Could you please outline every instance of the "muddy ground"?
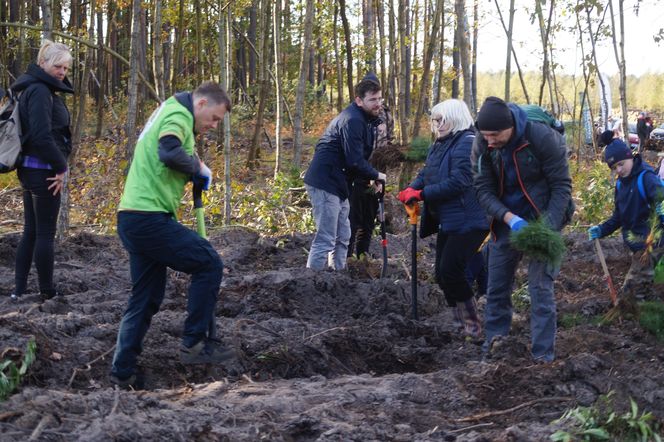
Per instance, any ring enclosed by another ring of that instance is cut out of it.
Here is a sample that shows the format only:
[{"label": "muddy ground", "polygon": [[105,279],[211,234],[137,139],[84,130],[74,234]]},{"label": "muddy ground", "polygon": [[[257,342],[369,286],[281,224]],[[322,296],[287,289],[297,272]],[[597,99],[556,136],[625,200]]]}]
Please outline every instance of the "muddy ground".
[{"label": "muddy ground", "polygon": [[[311,441],[317,440],[392,441],[545,441],[557,427],[550,423],[570,407],[593,404],[600,395],[614,390],[616,407],[628,407],[629,397],[664,421],[664,345],[630,320],[597,326],[593,319],[607,311],[609,298],[601,268],[584,234],[567,234],[569,250],[556,286],[560,323],[568,314],[577,314],[577,325],[559,326],[556,362],[534,366],[529,355],[528,307],[518,306],[511,334],[488,361],[482,361],[481,346],[455,333],[451,314],[431,276],[434,253],[431,240],[419,240],[419,321],[411,319],[409,232],[389,236],[389,277],[379,280],[380,262],[353,264],[348,272],[315,272],[305,269],[309,234],[269,239],[241,228],[211,231],[211,241],[224,259],[226,273],[216,313],[219,333],[224,342],[239,349],[242,373],[229,373],[217,367],[185,367],[179,363],[178,352],[186,299],[187,276],[170,272],[166,298],[149,331],[140,363],[148,375],[147,391],[118,391],[109,384],[108,375],[118,325],[130,291],[127,256],[116,237],[77,232],[56,249],[56,283],[65,296],[41,303],[36,293],[28,294],[15,303],[7,297],[13,286],[13,263],[19,236],[15,233],[0,236],[0,340],[3,349],[23,349],[30,338],[37,340],[38,357],[21,389],[0,405],[0,439],[71,441],[256,440]],[[618,238],[602,241],[611,268],[619,285],[629,259]],[[380,255],[377,239],[371,247]]]}]

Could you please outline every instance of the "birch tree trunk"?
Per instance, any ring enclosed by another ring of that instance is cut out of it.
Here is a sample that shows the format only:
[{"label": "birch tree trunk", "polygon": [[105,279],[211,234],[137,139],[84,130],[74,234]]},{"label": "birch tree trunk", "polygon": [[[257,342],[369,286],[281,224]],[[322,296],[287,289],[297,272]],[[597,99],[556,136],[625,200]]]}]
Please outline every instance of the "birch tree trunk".
[{"label": "birch tree trunk", "polygon": [[615,24],[613,0],[609,0],[609,4],[612,27],[612,34],[614,53],[619,70],[619,89],[622,118],[623,136],[624,140],[629,146],[627,110],[626,83],[626,67],[624,49],[624,0],[618,0],[618,11],[620,26],[619,32],[620,36],[620,40],[616,43],[616,28]]},{"label": "birch tree trunk", "polygon": [[[226,6],[226,10],[223,9],[224,0],[219,0],[219,7],[220,12],[219,21],[219,28],[220,78],[221,85],[228,93],[231,85],[231,66],[232,42],[232,21],[230,7]],[[224,147],[224,225],[230,225],[231,221],[231,201],[232,197],[231,168],[231,154],[230,143],[231,139],[230,120],[230,114],[227,112],[224,117],[223,127],[224,133],[223,141]]]},{"label": "birch tree trunk", "polygon": [[471,85],[470,58],[470,52],[468,34],[467,18],[465,10],[465,0],[455,0],[455,9],[457,17],[458,40],[460,61],[463,78],[463,99],[469,109],[471,109],[473,99]]},{"label": "birch tree trunk", "polygon": [[[314,0],[306,0],[304,24],[304,36],[300,53],[300,66],[299,75],[296,92],[296,99],[294,121],[294,157],[293,162],[295,167],[300,167],[302,155],[302,144],[303,136],[302,121],[304,113],[305,94],[306,90],[307,68],[308,68],[307,57],[312,40],[314,11],[315,5]],[[338,81],[338,85],[342,90],[341,75],[340,58],[337,56]]]},{"label": "birch tree trunk", "polygon": [[410,63],[408,47],[410,36],[408,32],[409,0],[399,0],[398,17],[398,23],[397,21],[399,39],[400,55],[399,71],[398,75],[399,79],[399,88],[398,101],[401,144],[405,145],[409,144],[409,121],[407,98],[409,74],[408,67]]},{"label": "birch tree trunk", "polygon": [[51,5],[50,0],[40,0],[42,12],[43,37],[49,40],[53,40],[52,32],[53,28],[53,19]]}]

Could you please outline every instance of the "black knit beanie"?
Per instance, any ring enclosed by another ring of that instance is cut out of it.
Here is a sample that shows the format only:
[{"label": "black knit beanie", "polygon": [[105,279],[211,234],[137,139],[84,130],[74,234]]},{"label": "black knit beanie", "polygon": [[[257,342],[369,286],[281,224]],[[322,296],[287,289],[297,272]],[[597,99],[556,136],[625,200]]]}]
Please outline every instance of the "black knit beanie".
[{"label": "black knit beanie", "polygon": [[634,158],[631,149],[620,139],[614,139],[605,149],[604,155],[605,157],[605,161],[610,168],[616,163],[620,161]]},{"label": "black knit beanie", "polygon": [[513,127],[514,123],[512,113],[505,101],[497,97],[490,96],[485,100],[480,109],[477,116],[477,127],[479,130],[494,131],[501,131]]},{"label": "black knit beanie", "polygon": [[603,145],[608,146],[613,141],[614,137],[614,132],[611,130],[605,130],[600,136],[600,141],[601,141]]}]

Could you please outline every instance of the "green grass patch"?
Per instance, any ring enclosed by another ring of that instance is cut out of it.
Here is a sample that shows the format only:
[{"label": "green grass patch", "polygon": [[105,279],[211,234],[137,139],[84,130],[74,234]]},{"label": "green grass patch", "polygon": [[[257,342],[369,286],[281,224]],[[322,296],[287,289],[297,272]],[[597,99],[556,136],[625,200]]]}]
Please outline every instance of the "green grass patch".
[{"label": "green grass patch", "polygon": [[584,315],[580,313],[567,313],[561,315],[558,320],[559,324],[561,328],[569,329],[585,324],[600,325],[603,321],[602,315],[588,316]]},{"label": "green grass patch", "polygon": [[640,304],[639,309],[640,312],[639,317],[639,322],[641,327],[653,334],[659,341],[664,341],[664,303],[660,301],[647,301]]},{"label": "green grass patch", "polygon": [[662,442],[659,434],[660,426],[651,412],[640,412],[638,406],[634,400],[630,398],[629,410],[621,414],[614,410],[613,391],[600,397],[590,408],[580,406],[566,411],[560,419],[553,422],[561,428],[550,436],[550,440],[560,442],[585,441],[600,441],[604,440],[615,441]]},{"label": "green grass patch", "polygon": [[7,359],[0,362],[0,401],[3,401],[9,397],[16,389],[20,384],[26,374],[28,369],[36,359],[36,345],[34,339],[31,339],[27,344],[25,352],[19,366],[14,360]]}]

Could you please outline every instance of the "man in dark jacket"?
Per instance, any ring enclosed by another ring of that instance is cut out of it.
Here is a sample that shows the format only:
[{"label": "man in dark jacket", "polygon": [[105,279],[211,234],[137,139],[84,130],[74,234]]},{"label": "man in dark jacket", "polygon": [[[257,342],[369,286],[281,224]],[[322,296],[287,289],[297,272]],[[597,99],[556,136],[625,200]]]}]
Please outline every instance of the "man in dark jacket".
[{"label": "man in dark jacket", "polygon": [[640,112],[637,119],[637,123],[636,127],[639,140],[639,152],[643,150],[645,145],[645,142],[649,135],[646,120],[646,116],[645,112]]},{"label": "man in dark jacket", "polygon": [[[485,314],[486,339],[484,349],[488,353],[494,338],[509,335],[512,317],[511,296],[515,272],[522,255],[511,246],[509,239],[510,231],[517,231],[541,216],[554,230],[561,230],[571,217],[573,206],[571,198],[571,180],[568,167],[566,147],[562,136],[546,125],[528,121],[526,113],[512,103],[508,104],[496,97],[488,97],[481,108],[477,118],[478,135],[475,140],[472,157],[476,172],[475,185],[480,203],[492,218],[493,240],[490,245],[488,266],[489,276]],[[559,266],[533,259],[528,264],[528,284],[531,301],[531,351],[535,361],[548,362],[553,361],[556,327],[556,310],[553,289]]]},{"label": "man in dark jacket", "polygon": [[318,270],[324,269],[328,265],[336,270],[345,268],[350,235],[349,206],[349,183],[358,178],[373,180],[385,180],[385,174],[377,171],[368,163],[365,151],[370,153],[373,147],[374,131],[373,121],[378,117],[382,106],[382,98],[380,84],[370,79],[363,79],[355,88],[355,100],[330,123],[318,143],[312,160],[304,179],[305,185],[312,204],[313,215],[317,230],[311,246],[306,267]]}]

